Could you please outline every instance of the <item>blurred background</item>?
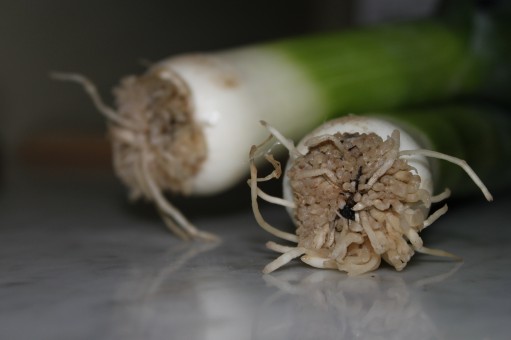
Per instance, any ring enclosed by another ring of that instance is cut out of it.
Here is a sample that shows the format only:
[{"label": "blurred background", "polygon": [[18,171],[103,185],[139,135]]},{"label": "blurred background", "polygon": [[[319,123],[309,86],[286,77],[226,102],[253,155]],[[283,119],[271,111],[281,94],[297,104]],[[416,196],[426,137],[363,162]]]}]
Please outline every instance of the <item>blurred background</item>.
[{"label": "blurred background", "polygon": [[[175,54],[222,49],[303,34],[426,17],[435,12],[440,0],[295,0],[291,1],[195,0],[77,0],[0,0],[0,273],[0,339],[151,339],[166,338],[191,339],[268,339],[274,330],[297,335],[282,338],[298,338],[309,331],[314,339],[338,339],[344,327],[356,330],[357,338],[374,337],[373,327],[366,327],[371,318],[389,321],[374,324],[395,327],[382,338],[502,339],[507,338],[511,277],[508,250],[511,239],[509,231],[509,197],[489,205],[479,196],[469,204],[449,202],[451,211],[433,233],[427,233],[425,243],[454,253],[465,259],[464,267],[451,279],[447,279],[462,263],[424,256],[399,275],[388,267],[362,281],[331,273],[321,279],[308,277],[314,270],[298,263],[282,273],[306,288],[295,289],[284,281],[262,278],[261,268],[275,257],[263,246],[271,237],[257,226],[250,209],[247,185],[243,183],[227,197],[172,201],[201,228],[225,234],[222,247],[182,242],[168,232],[151,204],[130,205],[126,197],[126,189],[113,173],[104,119],[78,85],[50,80],[50,71],[79,72],[93,80],[107,103],[112,104],[111,90],[123,76],[143,72],[147,64]],[[268,220],[291,231],[292,225],[283,208],[269,210]],[[311,298],[334,297],[340,292],[341,304],[311,302]],[[430,277],[445,284],[416,286]],[[243,213],[225,213],[233,205]],[[446,4],[463,4],[463,0],[445,0]],[[292,293],[281,292],[281,287],[292,288]],[[321,336],[332,328],[331,337]]]},{"label": "blurred background", "polygon": [[111,90],[124,75],[143,72],[145,64],[179,53],[216,50],[301,34],[429,16],[439,1],[433,0],[408,1],[404,0],[324,0],[318,1],[296,0],[291,2],[275,1],[248,1],[225,0],[220,1],[158,0],[147,2],[128,0],[101,1],[97,0],[81,1],[52,0],[38,1],[18,0],[0,0],[0,39],[2,47],[0,55],[0,149],[2,167],[15,163],[34,168],[53,168],[110,169],[109,147],[105,137],[105,121],[82,90],[74,84],[55,82],[48,77],[51,71],[81,72],[91,78],[96,84],[105,100],[111,104]]}]

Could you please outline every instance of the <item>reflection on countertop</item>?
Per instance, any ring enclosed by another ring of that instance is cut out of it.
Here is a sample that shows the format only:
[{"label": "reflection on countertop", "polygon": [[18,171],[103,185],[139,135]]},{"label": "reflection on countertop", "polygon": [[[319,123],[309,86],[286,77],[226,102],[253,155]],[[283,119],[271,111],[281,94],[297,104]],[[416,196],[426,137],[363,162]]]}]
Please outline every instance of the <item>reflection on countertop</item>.
[{"label": "reflection on countertop", "polygon": [[[509,249],[511,243],[510,210],[511,197],[497,198],[493,204],[477,201],[452,206],[451,212],[424,235],[429,245],[457,254],[464,259],[464,263],[418,254],[401,273],[384,266],[377,271],[361,277],[348,277],[344,273],[310,268],[297,261],[265,277],[260,271],[274,254],[263,247],[269,236],[257,226],[249,209],[211,216],[191,216],[204,230],[213,231],[223,238],[221,243],[182,243],[167,231],[153,210],[145,214],[134,213],[126,203],[122,188],[113,177],[84,178],[60,177],[49,180],[39,176],[31,181],[26,177],[3,186],[0,198],[0,338],[9,340],[44,339],[180,339],[184,340],[337,339],[508,339],[507,322],[511,313],[511,279]],[[264,215],[281,226],[290,222],[283,209],[269,208]]]},{"label": "reflection on countertop", "polygon": [[[454,266],[449,272],[408,283],[400,274],[390,272],[369,274],[358,277],[349,277],[334,271],[318,271],[302,275],[296,272],[288,272],[277,275],[265,275],[264,279],[269,285],[280,289],[265,300],[254,328],[255,339],[421,339],[441,338],[438,329],[421,302],[420,290],[425,288],[429,284],[439,283],[446,279],[460,268],[461,263]],[[275,315],[274,310],[280,310],[279,315]]]}]

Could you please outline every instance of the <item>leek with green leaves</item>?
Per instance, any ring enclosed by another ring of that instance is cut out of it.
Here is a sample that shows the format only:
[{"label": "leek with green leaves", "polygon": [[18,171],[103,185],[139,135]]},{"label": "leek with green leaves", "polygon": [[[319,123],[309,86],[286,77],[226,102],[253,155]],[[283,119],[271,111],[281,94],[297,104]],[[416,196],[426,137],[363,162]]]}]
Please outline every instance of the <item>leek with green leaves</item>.
[{"label": "leek with green leaves", "polygon": [[452,25],[440,20],[422,22],[390,25],[315,35],[259,44],[217,52],[191,54],[173,57],[154,64],[142,75],[125,77],[114,91],[117,105],[114,109],[103,103],[92,82],[78,74],[53,74],[56,78],[81,83],[92,98],[96,106],[108,120],[113,149],[114,167],[118,176],[130,189],[132,198],[145,198],[154,202],[169,228],[184,239],[212,239],[214,235],[198,230],[162,195],[166,191],[188,195],[208,195],[224,191],[240,181],[247,174],[246,149],[264,136],[264,132],[256,127],[260,119],[270,121],[289,137],[298,138],[326,119],[347,114],[390,109],[430,102],[473,93],[485,85],[495,66],[491,51],[474,48],[474,26]]}]

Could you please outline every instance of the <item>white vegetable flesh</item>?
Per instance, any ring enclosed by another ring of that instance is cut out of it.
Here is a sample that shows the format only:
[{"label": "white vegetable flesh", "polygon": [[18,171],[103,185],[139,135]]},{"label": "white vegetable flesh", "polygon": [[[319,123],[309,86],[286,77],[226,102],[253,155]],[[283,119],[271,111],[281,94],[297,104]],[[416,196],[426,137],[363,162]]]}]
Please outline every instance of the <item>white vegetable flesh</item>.
[{"label": "white vegetable flesh", "polygon": [[[168,59],[155,65],[152,69],[165,80],[168,71],[176,74],[188,85],[193,106],[192,114],[197,124],[201,127],[207,149],[206,157],[197,174],[191,180],[191,194],[213,194],[224,190],[239,182],[246,174],[247,169],[246,156],[246,148],[264,138],[264,131],[253,128],[259,120],[270,120],[283,127],[283,132],[295,136],[306,131],[319,118],[309,114],[311,112],[324,112],[319,95],[305,73],[283,54],[265,48],[245,48],[214,54],[192,55]],[[293,93],[293,98],[289,97],[288,93]]]}]

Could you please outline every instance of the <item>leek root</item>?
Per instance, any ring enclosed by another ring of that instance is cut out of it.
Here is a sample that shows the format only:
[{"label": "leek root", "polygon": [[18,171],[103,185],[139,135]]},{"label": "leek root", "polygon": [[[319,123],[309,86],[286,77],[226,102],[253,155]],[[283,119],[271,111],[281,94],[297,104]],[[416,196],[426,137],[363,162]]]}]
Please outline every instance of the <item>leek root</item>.
[{"label": "leek root", "polygon": [[419,149],[419,144],[408,133],[398,126],[377,118],[349,116],[327,122],[302,139],[296,148],[266,123],[263,123],[274,137],[288,148],[290,156],[284,175],[284,200],[296,226],[296,235],[279,230],[265,221],[257,205],[257,197],[273,202],[259,193],[256,160],[258,154],[265,153],[267,158],[277,171],[267,179],[278,178],[280,174],[280,163],[274,160],[261,146],[252,148],[250,154],[252,205],[254,214],[260,226],[273,235],[296,244],[293,248],[270,242],[267,247],[282,254],[264,268],[263,273],[269,273],[298,257],[310,266],[344,271],[351,275],[357,275],[378,269],[382,259],[400,272],[416,252],[438,256],[457,257],[445,251],[425,247],[419,233],[447,212],[447,204],[428,216],[431,204],[446,199],[451,194],[448,189],[434,196],[431,170],[425,157],[445,160],[456,164],[466,172],[489,201],[494,200],[488,189],[465,161],[436,151]]}]

